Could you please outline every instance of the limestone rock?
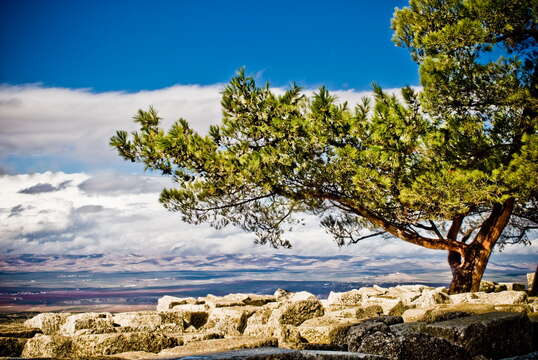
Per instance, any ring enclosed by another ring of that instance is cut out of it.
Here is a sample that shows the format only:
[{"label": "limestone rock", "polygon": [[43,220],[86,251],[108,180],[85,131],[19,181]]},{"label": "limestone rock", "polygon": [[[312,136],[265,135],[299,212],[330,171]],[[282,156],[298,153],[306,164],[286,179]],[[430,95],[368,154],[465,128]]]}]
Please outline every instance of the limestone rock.
[{"label": "limestone rock", "polygon": [[378,332],[390,332],[389,326],[382,322],[368,321],[355,326],[350,327],[348,330],[347,335],[345,340],[348,346],[348,350],[353,352],[357,352],[361,346],[364,338],[371,334]]},{"label": "limestone rock", "polygon": [[269,320],[271,316],[273,309],[268,307],[263,307],[255,311],[255,313],[248,318],[243,334],[247,336],[271,336],[274,330],[269,323]]},{"label": "limestone rock", "polygon": [[532,347],[531,326],[529,319],[526,315],[517,313],[506,313],[494,312],[483,314],[470,316],[457,319],[429,324],[422,329],[421,331],[437,337],[444,338],[449,341],[461,346],[467,350],[471,356],[480,354],[491,357],[498,358],[526,353],[530,352]]},{"label": "limestone rock", "polygon": [[172,306],[171,311],[196,312],[208,312],[210,308],[210,306],[206,304],[179,304],[181,305],[176,305]]},{"label": "limestone rock", "polygon": [[244,294],[241,293],[237,294],[229,294],[225,296],[220,297],[209,295],[204,298],[200,298],[198,299],[211,307],[213,307],[249,306],[247,305],[256,306],[262,306],[270,302],[276,301],[276,297],[272,295]]},{"label": "limestone rock", "polygon": [[363,287],[357,290],[360,295],[362,295],[363,298],[371,296],[375,296],[384,295],[387,291],[381,288],[377,287]]},{"label": "limestone rock", "polygon": [[72,342],[72,348],[73,354],[82,357],[109,355],[130,351],[135,351],[158,352],[166,348],[182,345],[182,341],[180,339],[162,334],[147,332],[135,332],[131,333],[82,335],[73,337]]},{"label": "limestone rock", "polygon": [[463,293],[451,295],[449,295],[450,301],[450,303],[455,304],[483,304],[483,296],[479,295],[481,294],[487,294],[483,292],[479,292],[481,293]]},{"label": "limestone rock", "polygon": [[364,299],[363,298],[362,305],[364,308],[377,305],[382,307],[384,315],[396,316],[401,315],[406,309],[406,308],[402,301],[398,298],[391,297],[385,296],[379,295],[381,296],[371,296]]},{"label": "limestone rock", "polygon": [[276,309],[272,312],[270,321],[276,322],[277,324],[284,325],[290,325],[297,326],[307,320],[316,317],[324,316],[324,310],[319,300],[315,299],[305,299],[307,300],[295,301],[288,301],[284,302]]},{"label": "limestone rock", "polygon": [[429,286],[423,285],[398,285],[392,288],[389,288],[389,292],[394,290],[402,292],[416,292],[420,293],[425,290],[433,290],[434,288]]},{"label": "limestone rock", "polygon": [[450,302],[450,296],[446,293],[444,288],[437,288],[430,290],[424,290],[420,296],[414,300],[413,300],[411,304],[417,307],[430,307],[439,304],[444,304]]},{"label": "limestone rock", "polygon": [[313,318],[305,321],[297,328],[299,332],[300,336],[312,344],[318,344],[337,345],[344,346],[348,330],[352,326],[357,324],[361,321],[357,319],[338,319],[326,317],[321,317],[317,318]]},{"label": "limestone rock", "polygon": [[307,342],[307,340],[301,337],[299,330],[296,326],[290,325],[281,324],[274,330],[274,336],[277,340],[278,346],[282,348],[291,349],[303,349],[303,344]]},{"label": "limestone rock", "polygon": [[19,357],[22,353],[23,349],[25,345],[28,340],[27,338],[1,337],[0,337],[0,356],[13,357]]},{"label": "limestone rock", "polygon": [[158,299],[158,301],[156,311],[167,311],[172,310],[173,307],[177,305],[192,304],[198,304],[199,302],[194,298],[190,297],[186,298],[182,298],[171,296],[166,295]]},{"label": "limestone rock", "polygon": [[[254,337],[243,336],[239,337],[233,337],[222,339],[207,340],[191,343],[186,345],[162,350],[159,354],[160,356],[173,357],[189,356],[196,355],[207,354],[209,349],[212,352],[219,352],[243,349],[250,349],[268,346],[276,346],[277,342],[275,338],[267,337]],[[123,354],[117,354],[117,356],[121,356]]]},{"label": "limestone rock", "polygon": [[295,302],[309,300],[318,300],[316,296],[309,292],[305,291],[301,291],[301,292],[290,293],[286,300],[291,302]]},{"label": "limestone rock", "polygon": [[55,335],[41,335],[39,334],[28,340],[25,345],[21,356],[27,358],[36,358],[40,357],[55,358],[68,358],[72,357],[72,341],[70,337]]},{"label": "limestone rock", "polygon": [[481,292],[490,293],[495,291],[495,287],[497,284],[497,283],[490,281],[482,280],[480,283],[479,287],[479,291]]},{"label": "limestone rock", "polygon": [[361,345],[358,349],[359,352],[367,353],[385,356],[392,360],[471,360],[471,358],[465,349],[457,345],[451,343],[444,339],[437,338],[430,335],[418,333],[410,333],[403,335],[397,336],[389,332],[383,332],[379,331],[365,337],[362,341]]},{"label": "limestone rock", "polygon": [[145,312],[132,312],[118,313],[113,316],[113,324],[119,325],[123,327],[128,327],[141,330],[151,331],[156,329],[163,324],[162,318],[158,313],[154,312],[147,311]]},{"label": "limestone rock", "polygon": [[290,293],[289,291],[282,289],[278,288],[274,293],[274,294],[276,301],[282,301],[286,300]]},{"label": "limestone rock", "polygon": [[247,319],[258,310],[254,307],[240,306],[238,307],[230,307],[214,308],[210,314],[206,324],[203,326],[207,329],[211,329],[211,331],[219,333],[225,336],[240,336],[243,332],[247,324]]},{"label": "limestone rock", "polygon": [[343,307],[338,310],[329,311],[324,314],[328,317],[339,319],[365,319],[369,318],[376,317],[383,314],[383,308],[378,305],[371,305],[366,307],[359,306],[347,307]]},{"label": "limestone rock", "polygon": [[331,306],[335,305],[340,306],[355,306],[360,305],[362,300],[362,296],[359,291],[355,289],[347,292],[333,292],[331,291],[328,297],[327,301],[327,305]]},{"label": "limestone rock", "polygon": [[432,290],[433,288],[428,287],[420,285],[402,285],[400,286],[392,287],[388,289],[387,293],[385,295],[398,298],[402,300],[403,304],[406,306],[411,306],[412,302],[422,295],[423,290]]},{"label": "limestone rock", "polygon": [[[189,311],[185,310],[183,311],[173,312],[167,314],[175,314],[179,318],[183,319],[183,328],[185,329],[191,327],[195,329],[200,329],[206,324],[209,317],[209,311]],[[178,319],[165,319],[164,321],[178,324],[178,326],[181,326]]]},{"label": "limestone rock", "polygon": [[480,296],[484,303],[495,305],[513,305],[526,304],[527,297],[527,293],[523,291],[504,291],[497,293],[492,293],[480,295]]},{"label": "limestone rock", "polygon": [[87,334],[101,334],[115,332],[113,317],[111,313],[81,313],[67,317],[64,324],[60,328],[60,334],[66,336],[71,336]]},{"label": "limestone rock", "polygon": [[61,326],[71,314],[69,313],[41,313],[32,318],[25,321],[24,325],[30,328],[39,328],[44,334],[49,335],[57,334]]},{"label": "limestone rock", "polygon": [[431,312],[432,308],[415,308],[411,309],[408,309],[401,315],[404,320],[404,322],[411,322],[424,321],[429,313]]}]

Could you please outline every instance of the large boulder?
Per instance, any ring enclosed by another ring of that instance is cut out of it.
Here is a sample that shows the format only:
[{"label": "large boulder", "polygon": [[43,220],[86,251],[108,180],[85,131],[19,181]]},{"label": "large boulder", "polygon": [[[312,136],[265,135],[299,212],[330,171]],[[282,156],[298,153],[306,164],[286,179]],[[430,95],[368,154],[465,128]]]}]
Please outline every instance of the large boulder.
[{"label": "large boulder", "polygon": [[365,319],[380,316],[378,315],[383,315],[384,312],[382,307],[378,305],[372,305],[365,307],[359,306],[347,307],[343,307],[336,310],[329,311],[324,314],[328,317],[339,319]]},{"label": "large boulder", "polygon": [[243,334],[246,336],[271,336],[274,330],[269,322],[273,309],[272,307],[264,306],[254,312],[247,320],[245,328]]},{"label": "large boulder", "polygon": [[361,304],[362,298],[362,294],[357,290],[356,289],[346,292],[333,292],[331,291],[328,297],[326,304],[329,306],[357,306]]},{"label": "large boulder", "polygon": [[60,334],[66,336],[71,336],[89,334],[102,334],[115,332],[114,322],[112,314],[104,312],[105,313],[82,313],[69,316],[65,321],[65,322],[60,328]]},{"label": "large boulder", "polygon": [[471,358],[466,350],[459,346],[451,343],[447,340],[438,338],[427,334],[417,333],[409,333],[401,335],[396,335],[390,332],[378,331],[367,336],[363,339],[357,352],[367,353],[384,356],[392,360],[471,360]]},{"label": "large boulder", "polygon": [[383,314],[393,316],[398,316],[402,314],[407,308],[399,298],[392,297],[388,296],[380,295],[378,296],[370,296],[363,299],[362,303],[362,307],[366,308],[370,306],[380,306],[383,310]]},{"label": "large boulder", "polygon": [[298,327],[291,325],[281,324],[274,329],[273,335],[277,340],[278,345],[280,348],[291,349],[303,349],[306,342],[307,344],[307,340],[301,337]]},{"label": "large boulder", "polygon": [[450,298],[445,289],[443,288],[437,288],[433,289],[424,290],[419,297],[418,297],[411,302],[411,305],[421,308],[434,306],[438,304],[444,304],[450,302]]},{"label": "large boulder", "polygon": [[[163,349],[159,354],[160,357],[172,358],[176,358],[184,356],[200,355],[207,354],[209,351],[214,352],[220,352],[243,349],[251,349],[265,347],[276,346],[277,342],[275,338],[267,337],[255,337],[242,336],[238,337],[233,337],[222,339],[216,339],[200,341],[172,348]],[[115,356],[122,356],[122,354],[118,354]],[[237,359],[241,359],[243,357],[237,357]],[[230,357],[231,359],[235,357]]]},{"label": "large boulder", "polygon": [[433,288],[421,285],[399,285],[401,286],[392,287],[388,289],[386,295],[398,298],[402,300],[403,304],[407,306],[411,306],[412,302],[421,296],[422,292],[426,290],[432,290]]},{"label": "large boulder", "polygon": [[349,351],[357,352],[361,346],[363,339],[369,335],[373,334],[377,332],[390,332],[390,329],[388,325],[382,322],[371,321],[367,321],[358,325],[350,327],[347,332],[346,338],[345,342],[347,343]]},{"label": "large boulder", "polygon": [[66,319],[72,314],[70,313],[42,313],[37,315],[32,318],[25,321],[24,325],[30,328],[37,328],[41,330],[44,334],[49,335],[57,334],[60,330],[60,326],[65,323]]},{"label": "large boulder", "polygon": [[210,314],[206,324],[204,326],[205,329],[211,329],[212,332],[220,333],[224,336],[240,336],[243,332],[247,324],[247,319],[257,311],[257,307],[247,306],[240,306],[236,307],[222,307],[213,309]]},{"label": "large boulder", "polygon": [[273,295],[269,295],[247,294],[240,293],[236,294],[230,294],[220,297],[212,295],[208,295],[205,297],[197,299],[208,305],[213,308],[218,307],[249,306],[247,305],[256,306],[261,306],[267,304],[267,303],[276,301],[276,297]]},{"label": "large boulder", "polygon": [[496,293],[489,293],[485,294],[481,293],[477,293],[484,303],[494,305],[515,305],[526,304],[527,297],[527,293],[524,291],[504,291]]},{"label": "large boulder", "polygon": [[132,333],[104,334],[97,334],[76,336],[72,340],[72,349],[73,355],[80,357],[85,357],[109,355],[130,351],[143,351],[156,353],[164,349],[182,345],[182,341],[179,338],[162,334],[149,332],[134,332]]},{"label": "large boulder", "polygon": [[28,340],[25,345],[21,355],[24,358],[37,358],[41,357],[52,358],[72,358],[73,353],[72,350],[72,339],[69,337],[57,335],[43,335],[39,334]]},{"label": "large boulder", "polygon": [[[150,331],[156,331],[170,333],[181,333],[184,331],[186,322],[183,319],[188,318],[186,313],[180,312],[174,312],[170,311],[166,312],[142,311],[140,312],[133,312],[117,313],[113,315],[113,324],[117,332]],[[191,324],[187,324],[188,327]]]},{"label": "large boulder", "polygon": [[163,324],[162,318],[159,313],[148,311],[143,312],[132,312],[118,313],[113,315],[113,324],[118,325],[122,327],[127,327],[141,330],[152,331],[156,329]]},{"label": "large boulder", "polygon": [[175,305],[168,311],[174,311],[193,312],[207,312],[210,310],[210,306],[206,304],[181,304],[179,305]]},{"label": "large boulder", "polygon": [[172,310],[173,307],[177,305],[193,304],[197,304],[201,303],[197,301],[197,299],[191,297],[183,298],[171,296],[166,295],[158,299],[158,301],[156,311],[168,311]]},{"label": "large boulder", "polygon": [[293,301],[291,300],[281,303],[281,305],[272,312],[270,322],[282,325],[290,325],[297,326],[307,320],[316,317],[324,316],[324,310],[319,300],[317,299],[308,298],[305,300]]},{"label": "large boulder", "polygon": [[373,286],[375,287],[363,287],[357,290],[357,291],[362,297],[377,296],[386,294],[388,290],[382,288],[378,286]]},{"label": "large boulder", "polygon": [[489,357],[498,358],[528,353],[532,348],[532,340],[531,325],[529,319],[525,314],[493,312],[484,314],[468,316],[462,318],[429,324],[421,328],[421,331],[437,337],[443,338],[466,349],[472,356],[481,354]]},{"label": "large boulder", "polygon": [[298,330],[301,337],[312,344],[320,344],[340,346],[344,347],[348,329],[352,326],[358,324],[361,320],[353,319],[338,319],[327,317],[319,317],[307,320],[297,327]]},{"label": "large boulder", "polygon": [[450,295],[450,302],[454,304],[460,304],[464,303],[473,304],[504,305],[517,305],[526,304],[527,298],[527,293],[523,291],[503,291],[488,293],[483,292],[465,293]]}]

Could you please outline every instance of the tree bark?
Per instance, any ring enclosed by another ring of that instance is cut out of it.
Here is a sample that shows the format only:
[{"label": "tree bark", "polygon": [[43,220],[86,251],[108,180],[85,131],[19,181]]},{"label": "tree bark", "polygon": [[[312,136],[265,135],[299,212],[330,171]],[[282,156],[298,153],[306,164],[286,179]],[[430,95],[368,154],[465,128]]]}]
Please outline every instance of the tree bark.
[{"label": "tree bark", "polygon": [[508,223],[513,209],[515,200],[511,197],[502,204],[495,204],[489,216],[484,222],[472,243],[458,251],[449,251],[448,260],[453,276],[449,289],[449,293],[453,294],[458,293],[479,291],[480,283],[494,246]]},{"label": "tree bark", "polygon": [[493,245],[489,248],[484,247],[479,242],[475,245],[465,249],[461,254],[457,252],[449,251],[448,260],[453,276],[449,289],[450,294],[479,291],[480,283],[492,250]]}]

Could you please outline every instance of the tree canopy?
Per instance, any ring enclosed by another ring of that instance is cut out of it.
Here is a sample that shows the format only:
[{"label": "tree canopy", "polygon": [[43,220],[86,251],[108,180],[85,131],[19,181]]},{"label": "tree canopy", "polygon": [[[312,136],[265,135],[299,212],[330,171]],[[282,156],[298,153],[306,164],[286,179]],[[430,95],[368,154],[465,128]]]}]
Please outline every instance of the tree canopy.
[{"label": "tree canopy", "polygon": [[120,130],[110,142],[125,159],[144,163],[148,168],[173,177],[178,187],[162,190],[160,200],[167,209],[181,213],[184,220],[194,224],[207,222],[218,228],[231,224],[256,234],[257,243],[290,247],[284,232],[300,222],[302,214],[314,214],[341,245],[380,235],[391,235],[420,246],[449,251],[449,263],[454,275],[451,291],[465,291],[477,287],[492,249],[496,243],[527,242],[527,232],[538,227],[538,164],[537,1],[465,0],[410,0],[410,6],[395,12],[393,23],[395,43],[408,48],[419,67],[423,89],[419,93],[407,86],[398,94],[387,94],[374,84],[372,96],[353,106],[340,102],[324,87],[308,98],[296,84],[279,96],[268,85],[260,86],[241,69],[222,92],[222,121],[203,135],[196,132],[181,118],[167,132],[159,127],[160,119],[155,109],[140,110],[135,118],[141,129],[131,134]]}]

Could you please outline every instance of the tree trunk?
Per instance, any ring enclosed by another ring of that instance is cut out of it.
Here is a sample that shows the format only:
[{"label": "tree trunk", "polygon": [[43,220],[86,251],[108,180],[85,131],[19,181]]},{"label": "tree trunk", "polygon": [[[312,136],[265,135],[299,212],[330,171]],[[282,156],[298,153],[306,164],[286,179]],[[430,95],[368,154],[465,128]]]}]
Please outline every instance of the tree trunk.
[{"label": "tree trunk", "polygon": [[479,291],[480,283],[492,250],[484,247],[480,243],[476,243],[476,245],[470,247],[463,252],[463,257],[459,252],[449,251],[448,260],[453,276],[449,289],[449,293],[453,294],[467,292],[474,292]]},{"label": "tree trunk", "polygon": [[453,294],[458,293],[479,291],[480,283],[494,246],[507,224],[513,209],[514,199],[510,198],[502,205],[496,204],[487,220],[483,223],[480,230],[471,244],[460,249],[460,251],[449,251],[448,260],[453,276],[449,289],[449,293]]}]

